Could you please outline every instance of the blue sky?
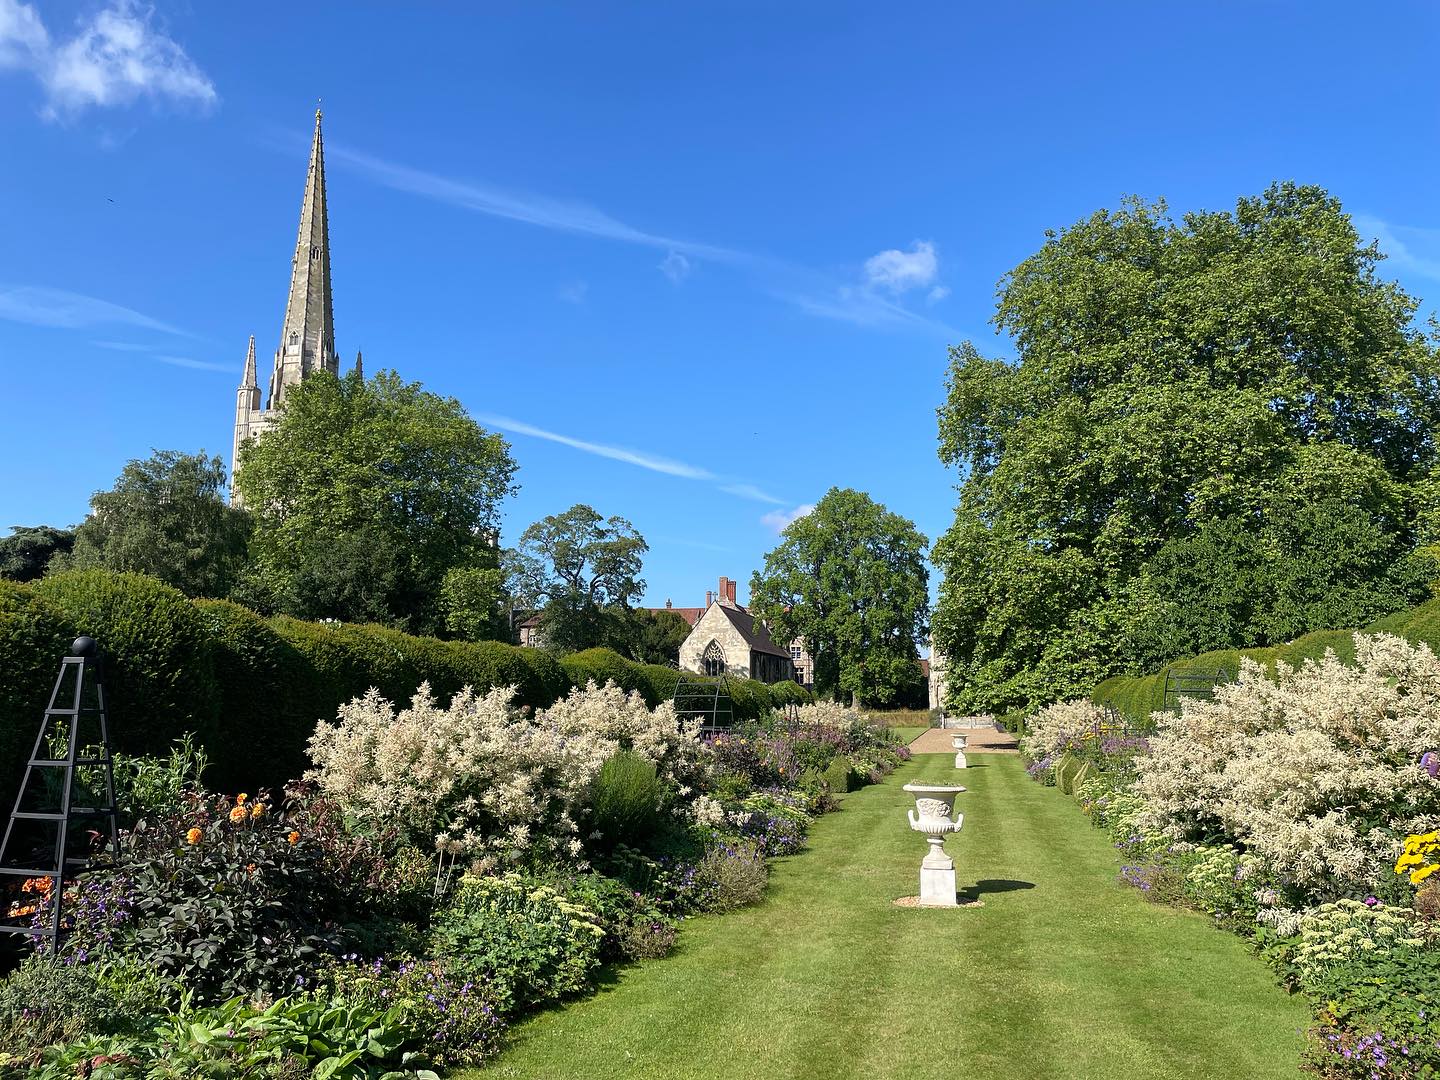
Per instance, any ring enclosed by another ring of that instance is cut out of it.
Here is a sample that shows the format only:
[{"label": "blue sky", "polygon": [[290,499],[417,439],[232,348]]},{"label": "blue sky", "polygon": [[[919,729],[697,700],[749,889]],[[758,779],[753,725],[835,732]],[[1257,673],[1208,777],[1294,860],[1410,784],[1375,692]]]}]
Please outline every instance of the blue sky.
[{"label": "blue sky", "polygon": [[505,539],[580,500],[632,520],[649,541],[648,601],[696,605],[720,574],[748,581],[784,521],[836,485],[864,489],[935,538],[950,520],[955,479],[935,459],[935,431],[948,345],[969,337],[991,355],[1010,352],[988,325],[998,279],[1057,229],[1132,192],[1182,209],[1222,208],[1280,178],[1326,185],[1393,257],[1386,267],[1432,311],[1440,271],[1436,93],[1432,76],[1440,8],[1415,2],[1375,10],[1339,3],[1049,3],[387,4],[0,2],[0,524],[74,524],[127,460],[159,447],[229,453],[235,388],[251,332],[264,364],[277,344],[316,97],[324,99],[338,348],[453,397],[512,441],[522,491],[505,506]]}]

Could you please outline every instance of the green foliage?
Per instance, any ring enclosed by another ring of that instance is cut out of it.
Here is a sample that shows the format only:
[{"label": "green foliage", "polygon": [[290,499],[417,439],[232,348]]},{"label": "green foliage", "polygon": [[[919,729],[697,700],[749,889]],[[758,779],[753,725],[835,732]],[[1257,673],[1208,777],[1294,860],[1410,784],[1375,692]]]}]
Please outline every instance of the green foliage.
[{"label": "green foliage", "polygon": [[855,778],[849,760],[843,757],[836,757],[823,772],[823,777],[830,791],[837,793],[845,793],[860,785],[851,783]]},{"label": "green foliage", "polygon": [[564,998],[585,990],[599,961],[599,950],[604,931],[590,911],[568,900],[550,885],[513,873],[497,877],[464,877],[450,904],[435,915],[431,933],[431,952],[455,975],[488,985],[501,1009],[507,1011]]},{"label": "green foliage", "polygon": [[141,1035],[84,1039],[47,1051],[41,1063],[24,1074],[32,1080],[70,1080],[81,1075],[96,1080],[193,1080],[198,1077],[253,1077],[274,1080],[439,1080],[435,1072],[414,1066],[423,1058],[402,1048],[417,1041],[401,1024],[398,1012],[303,998],[280,998],[263,1009],[239,997],[213,1007],[188,1010],[165,1016]]},{"label": "green foliage", "polygon": [[116,753],[112,764],[116,804],[124,826],[128,828],[138,819],[173,815],[180,812],[194,796],[203,791],[201,779],[209,764],[205,749],[196,745],[193,736],[187,733],[178,740],[165,758],[150,755],[134,756]]},{"label": "green foliage", "polygon": [[662,796],[661,786],[654,763],[632,751],[620,751],[604,762],[593,782],[589,800],[591,822],[607,847],[619,843],[640,847],[655,829]]},{"label": "green foliage", "polygon": [[53,556],[71,552],[75,541],[75,532],[42,525],[34,527],[13,526],[10,536],[0,537],[0,579],[24,582],[35,580],[43,576]]},{"label": "green foliage", "polygon": [[80,899],[66,919],[74,925],[63,947],[69,958],[125,957],[180,984],[199,1002],[218,1003],[234,995],[283,994],[328,951],[338,948],[337,926],[346,904],[297,805],[269,806],[262,799],[232,800],[222,797],[192,798],[180,813],[143,821],[123,839],[124,867],[109,876],[82,880]]},{"label": "green foliage", "polygon": [[440,586],[440,603],[444,616],[444,628],[450,636],[467,641],[492,640],[510,642],[512,638],[504,573],[498,566],[454,566],[445,573]]},{"label": "green foliage", "polygon": [[693,889],[693,903],[698,910],[710,912],[727,912],[758,903],[763,897],[768,881],[768,867],[761,842],[753,840],[717,838],[708,844],[695,867]]},{"label": "green foliage", "polygon": [[42,603],[31,589],[0,580],[0,690],[0,807],[8,808],[13,804],[14,788],[22,776],[25,761],[37,733],[61,660],[73,638],[64,619],[51,607]]},{"label": "green foliage", "polygon": [[[95,638],[104,652],[107,706],[112,717],[112,739],[117,749],[139,754],[167,753],[174,738],[191,731],[207,746],[217,730],[220,701],[216,684],[212,641],[198,609],[178,591],[146,575],[89,570],[55,574],[31,585],[35,599],[56,616],[70,638],[84,634]],[[49,694],[34,699],[26,729],[36,731]],[[52,681],[65,649],[46,657]]]},{"label": "green foliage", "polygon": [[367,382],[352,374],[343,379],[319,372],[289,390],[280,420],[265,436],[242,447],[236,486],[255,517],[250,593],[281,611],[298,617],[381,623],[428,634],[443,629],[442,582],[453,567],[485,565],[493,558],[488,538],[497,533],[499,504],[511,491],[515,464],[503,439],[474,423],[457,400],[442,398],[384,371]]},{"label": "green foliage", "polygon": [[76,530],[73,551],[55,557],[50,569],[97,569],[148,574],[191,596],[221,597],[230,593],[244,569],[251,526],[249,514],[225,502],[226,473],[221,458],[158,450],[149,459],[129,461],[111,491],[93,494],[90,515]]},{"label": "green foliage", "polygon": [[[1151,713],[1162,708],[1167,674],[1204,673],[1221,672],[1229,680],[1238,672],[1242,656],[1260,663],[1273,672],[1277,663],[1299,666],[1305,659],[1321,659],[1327,650],[1333,650],[1344,663],[1352,663],[1355,656],[1353,630],[1320,630],[1303,635],[1291,641],[1269,647],[1216,650],[1170,662],[1153,674],[1138,676],[1115,675],[1098,683],[1088,695],[1095,703],[1111,705],[1133,720],[1148,722]],[[1359,629],[1369,633],[1389,633],[1440,652],[1440,598],[1379,619]]]},{"label": "green foliage", "polygon": [[120,1032],[130,1028],[156,1005],[154,998],[146,998],[152,986],[142,971],[129,964],[116,969],[92,965],[55,964],[46,956],[31,954],[0,983],[0,1047],[19,1056],[29,1055],[55,1043],[72,1040],[82,1036]]},{"label": "green foliage", "polygon": [[599,873],[582,873],[557,880],[554,884],[568,899],[594,914],[604,931],[600,955],[606,960],[655,958],[667,954],[677,938],[673,922],[650,897],[619,880]]},{"label": "green foliage", "polygon": [[917,643],[926,632],[929,607],[925,552],[927,541],[911,523],[860,492],[832,488],[809,514],[794,521],[783,531],[781,545],[767,555],[764,570],[751,575],[751,608],[770,625],[777,641],[803,637],[815,661],[815,687],[820,693],[842,691],[862,704],[892,704],[916,681]]},{"label": "green foliage", "polygon": [[[584,651],[561,657],[559,662],[570,682],[577,686],[583,686],[590,680],[601,686],[608,681],[612,681],[626,691],[640,691],[653,706],[659,701],[650,701],[653,689],[649,681],[639,667],[608,648],[592,648]],[[673,686],[670,697],[673,698]]]},{"label": "green foliage", "polygon": [[624,654],[636,663],[661,665],[678,662],[680,648],[691,632],[690,624],[676,612],[663,610],[635,609],[626,613],[622,621]]},{"label": "green foliage", "polygon": [[936,648],[950,659],[952,706],[1001,712],[1075,696],[1117,671],[1138,670],[1207,648],[1268,645],[1320,627],[1360,623],[1423,598],[1434,560],[1416,557],[1418,505],[1435,505],[1434,432],[1440,419],[1440,365],[1435,348],[1413,324],[1416,302],[1374,272],[1380,252],[1363,244],[1338,202],[1319,189],[1282,183],[1224,213],[1193,213],[1172,221],[1164,206],[1129,201],[1117,212],[1102,211],[1051,238],[1004,280],[995,322],[1014,337],[1017,362],[984,359],[968,344],[953,350],[947,400],[940,413],[940,458],[966,472],[954,524],[934,550],[944,577],[934,624]]},{"label": "green foliage", "polygon": [[560,514],[547,517],[526,528],[515,551],[509,554],[508,573],[519,604],[541,611],[541,635],[546,647],[561,654],[622,643],[628,635],[629,605],[643,595],[645,582],[638,577],[648,545],[630,522],[620,517],[602,518],[593,508],[580,503]]}]

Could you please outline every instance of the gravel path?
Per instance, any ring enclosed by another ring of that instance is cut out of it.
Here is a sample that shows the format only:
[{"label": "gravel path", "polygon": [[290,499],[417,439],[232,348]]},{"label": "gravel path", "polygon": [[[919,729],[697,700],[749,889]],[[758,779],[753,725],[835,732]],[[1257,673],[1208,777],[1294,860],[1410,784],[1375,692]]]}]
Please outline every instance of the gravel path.
[{"label": "gravel path", "polygon": [[910,743],[909,747],[913,754],[940,753],[954,754],[951,736],[955,734],[964,734],[968,736],[967,755],[973,753],[1018,753],[1018,743],[1016,737],[1010,733],[996,730],[993,725],[954,729],[931,728]]}]

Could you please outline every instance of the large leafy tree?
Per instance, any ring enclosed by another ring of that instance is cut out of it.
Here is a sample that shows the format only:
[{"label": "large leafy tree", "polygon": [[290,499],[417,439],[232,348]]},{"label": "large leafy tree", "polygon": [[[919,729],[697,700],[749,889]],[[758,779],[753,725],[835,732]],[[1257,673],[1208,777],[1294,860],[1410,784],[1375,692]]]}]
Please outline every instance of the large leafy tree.
[{"label": "large leafy tree", "polygon": [[547,647],[565,653],[597,646],[623,647],[630,628],[630,604],[640,598],[646,585],[639,576],[648,544],[629,521],[615,516],[604,518],[588,505],[580,504],[528,526],[508,561],[511,584],[519,605],[541,610],[541,635]]},{"label": "large leafy tree", "polygon": [[692,628],[686,620],[674,611],[662,610],[634,609],[622,621],[623,632],[618,651],[639,663],[661,664],[678,662],[680,647],[689,636]]},{"label": "large leafy tree", "polygon": [[69,554],[59,553],[50,562],[51,569],[96,567],[152,575],[192,596],[225,597],[244,570],[251,523],[248,514],[225,503],[226,472],[220,457],[157,450],[150,458],[129,461],[123,468],[113,488],[92,495],[90,515],[76,528],[73,547]]},{"label": "large leafy tree", "polygon": [[751,576],[751,609],[770,624],[773,636],[782,641],[803,637],[814,660],[816,689],[822,692],[844,694],[867,704],[891,704],[916,681],[917,644],[925,633],[929,611],[928,572],[925,563],[926,539],[909,520],[891,512],[862,492],[832,488],[809,513],[784,529],[780,546],[766,556],[764,570]]},{"label": "large leafy tree", "polygon": [[1434,430],[1440,418],[1440,361],[1431,342],[1414,326],[1415,301],[1375,273],[1380,251],[1362,242],[1339,202],[1317,187],[1278,184],[1228,211],[1170,217],[1164,205],[1128,201],[1117,212],[1098,212],[1048,240],[1002,281],[995,324],[1013,337],[1018,360],[985,359],[968,343],[952,350],[947,399],[939,414],[940,457],[965,472],[954,524],[935,548],[943,579],[934,625],[936,647],[950,657],[950,685],[960,707],[1001,710],[1086,692],[1103,676],[1207,648],[1270,643],[1319,627],[1352,626],[1425,596],[1432,563],[1416,556],[1415,507],[1433,492]]},{"label": "large leafy tree", "polygon": [[479,426],[456,399],[441,397],[383,371],[369,380],[316,373],[290,391],[275,426],[242,448],[236,487],[256,521],[246,598],[259,605],[303,617],[377,622],[419,633],[444,633],[446,610],[441,591],[447,574],[457,567],[494,567],[500,502],[511,493],[515,464],[504,439]]},{"label": "large leafy tree", "polygon": [[23,582],[35,580],[43,576],[51,559],[58,554],[68,553],[73,547],[75,540],[75,530],[42,525],[33,527],[13,526],[10,536],[0,537],[0,578]]}]

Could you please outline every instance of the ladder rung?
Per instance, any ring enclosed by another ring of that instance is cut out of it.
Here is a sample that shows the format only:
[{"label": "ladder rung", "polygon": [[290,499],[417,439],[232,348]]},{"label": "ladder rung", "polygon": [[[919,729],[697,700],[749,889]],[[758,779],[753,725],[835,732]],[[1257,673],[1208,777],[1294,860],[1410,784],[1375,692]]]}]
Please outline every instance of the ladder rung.
[{"label": "ladder rung", "polygon": [[50,870],[10,867],[0,867],[0,873],[14,876],[55,878],[59,876],[59,870]]},{"label": "ladder rung", "polygon": [[52,928],[33,928],[4,924],[0,924],[0,932],[26,934],[31,936],[46,937],[54,937],[54,932]]},{"label": "ladder rung", "polygon": [[[57,812],[14,812],[11,816],[16,819],[56,821],[66,820],[67,814],[56,811]],[[68,816],[88,816],[107,815],[115,812],[114,808],[106,807],[75,807],[70,809]]]},{"label": "ladder rung", "polygon": [[[32,759],[27,763],[32,767],[67,767],[72,764],[68,759]],[[106,757],[104,758],[77,758],[73,764],[79,766],[113,765],[113,758]]]}]

